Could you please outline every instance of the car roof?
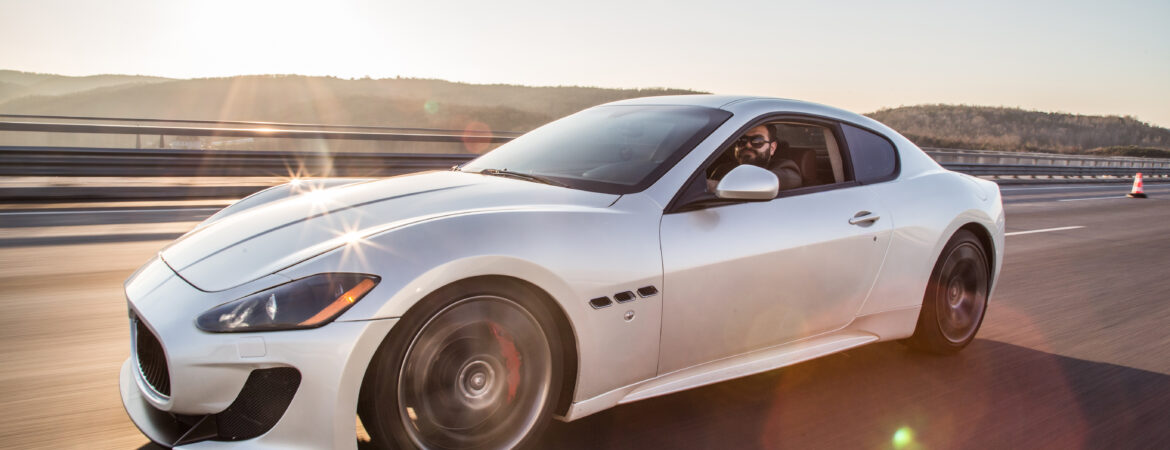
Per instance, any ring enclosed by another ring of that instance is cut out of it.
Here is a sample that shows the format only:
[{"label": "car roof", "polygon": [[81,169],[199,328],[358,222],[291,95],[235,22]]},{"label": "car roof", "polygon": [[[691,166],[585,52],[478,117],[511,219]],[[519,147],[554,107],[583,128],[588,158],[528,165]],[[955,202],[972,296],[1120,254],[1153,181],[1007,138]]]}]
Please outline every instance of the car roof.
[{"label": "car roof", "polygon": [[732,95],[692,94],[688,95],[656,96],[633,98],[611,102],[606,105],[657,105],[680,106],[697,106],[724,109],[729,109],[732,105],[750,101],[764,102],[777,109],[784,109],[803,110],[813,108],[824,108],[849,113],[842,110],[825,105],[800,100],[760,96]]},{"label": "car roof", "polygon": [[690,95],[659,96],[634,98],[612,102],[605,105],[655,105],[678,106],[696,106],[721,109],[737,114],[756,114],[768,111],[787,111],[820,116],[857,123],[871,128],[894,132],[885,126],[863,115],[831,106],[799,100],[758,96],[694,94]]},{"label": "car roof", "polygon": [[659,105],[682,106],[699,106],[711,108],[721,108],[727,105],[743,100],[765,98],[765,97],[742,96],[726,95],[694,94],[688,95],[659,96],[634,98],[612,102],[606,105]]}]

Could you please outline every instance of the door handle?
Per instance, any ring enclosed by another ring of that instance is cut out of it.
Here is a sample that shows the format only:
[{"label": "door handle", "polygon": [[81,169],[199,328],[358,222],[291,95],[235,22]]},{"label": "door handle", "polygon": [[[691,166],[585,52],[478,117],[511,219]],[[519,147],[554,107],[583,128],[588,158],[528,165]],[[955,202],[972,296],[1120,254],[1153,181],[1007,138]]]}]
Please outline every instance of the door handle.
[{"label": "door handle", "polygon": [[857,213],[854,217],[850,218],[848,222],[852,225],[856,225],[867,226],[880,219],[880,216],[872,213],[868,211],[862,211]]}]

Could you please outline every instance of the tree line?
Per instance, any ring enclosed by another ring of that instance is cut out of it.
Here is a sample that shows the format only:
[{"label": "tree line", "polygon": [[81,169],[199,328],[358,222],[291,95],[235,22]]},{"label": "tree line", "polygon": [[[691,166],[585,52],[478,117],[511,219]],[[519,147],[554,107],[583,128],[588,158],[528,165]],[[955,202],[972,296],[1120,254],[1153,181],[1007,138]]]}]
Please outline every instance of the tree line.
[{"label": "tree line", "polygon": [[[264,75],[190,79],[113,75],[74,77],[0,70],[0,113],[287,122],[344,125],[364,125],[523,132],[585,108],[612,101],[635,97],[701,93],[696,91],[664,88],[618,89],[572,86],[536,87],[503,84],[482,85],[416,78],[352,79],[290,75]],[[1030,111],[1014,108],[935,104],[882,109],[867,115],[897,130],[922,147],[1162,157],[1170,150],[1170,131],[1127,116],[1096,116]]]},{"label": "tree line", "polygon": [[1141,156],[1160,154],[1159,149],[1170,150],[1170,130],[1142,122],[1131,116],[1098,116],[1032,111],[1014,108],[935,104],[884,109],[866,115],[897,130],[920,146],[931,147],[1084,154],[1089,153]]}]

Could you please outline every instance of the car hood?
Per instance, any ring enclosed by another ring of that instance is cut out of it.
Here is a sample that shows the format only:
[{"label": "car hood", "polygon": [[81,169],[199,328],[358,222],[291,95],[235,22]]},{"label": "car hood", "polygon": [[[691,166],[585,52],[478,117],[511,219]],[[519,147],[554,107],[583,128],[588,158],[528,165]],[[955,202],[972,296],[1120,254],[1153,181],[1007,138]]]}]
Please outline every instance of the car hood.
[{"label": "car hood", "polygon": [[213,222],[182,237],[161,252],[162,259],[176,272],[195,287],[205,291],[221,291],[247,283],[343,245],[348,241],[418,222],[447,216],[487,211],[545,208],[567,205],[582,207],[606,207],[617,199],[617,195],[589,192],[512,179],[459,172],[447,171],[403,176],[321,190],[248,209]]}]

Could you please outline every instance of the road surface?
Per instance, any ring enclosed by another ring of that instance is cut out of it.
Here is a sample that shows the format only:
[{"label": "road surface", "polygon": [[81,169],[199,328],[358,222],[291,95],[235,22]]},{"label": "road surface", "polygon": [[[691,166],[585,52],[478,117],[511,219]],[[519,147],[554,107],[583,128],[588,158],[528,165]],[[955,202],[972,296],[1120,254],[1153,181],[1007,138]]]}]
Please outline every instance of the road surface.
[{"label": "road surface", "polygon": [[[876,344],[775,371],[619,407],[570,423],[553,422],[541,445],[554,448],[1170,448],[1170,232],[1170,185],[1146,184],[1149,200],[1124,199],[1128,186],[1004,186],[1009,234],[1002,277],[977,340],[958,356],[940,357],[913,353],[897,343]],[[129,352],[129,336],[121,281],[162,246],[228,202],[208,201],[0,205],[0,303],[5,309],[0,343],[0,448],[154,449],[125,416],[118,397],[117,371]]]}]

